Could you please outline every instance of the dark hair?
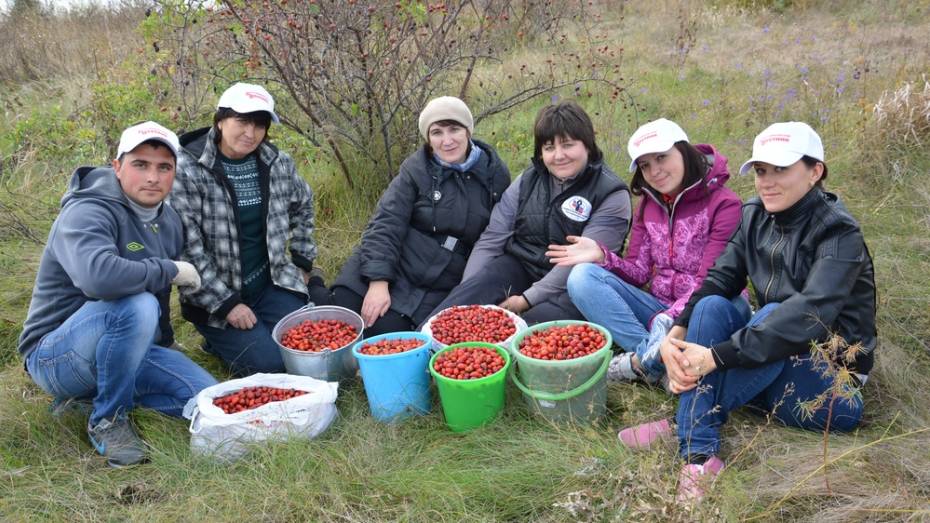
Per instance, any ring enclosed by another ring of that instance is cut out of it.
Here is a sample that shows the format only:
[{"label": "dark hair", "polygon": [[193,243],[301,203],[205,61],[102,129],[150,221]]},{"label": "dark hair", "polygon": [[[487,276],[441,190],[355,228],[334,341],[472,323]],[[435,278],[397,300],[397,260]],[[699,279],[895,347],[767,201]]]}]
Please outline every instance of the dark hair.
[{"label": "dark hair", "polygon": [[213,128],[215,135],[215,144],[220,142],[222,134],[217,124],[221,121],[228,118],[236,118],[247,123],[251,123],[266,130],[265,134],[262,140],[263,144],[268,138],[268,130],[272,122],[271,114],[266,111],[255,111],[247,113],[239,113],[230,108],[220,107],[215,113],[213,119]]},{"label": "dark hair", "polygon": [[582,142],[588,151],[589,157],[589,162],[601,160],[602,155],[600,150],[596,145],[594,128],[591,119],[581,106],[573,101],[569,100],[553,105],[544,106],[539,112],[534,123],[534,159],[541,160],[542,149],[545,144],[554,141],[555,137],[571,138]]},{"label": "dark hair", "polygon": [[[685,141],[679,141],[672,146],[679,151],[683,158],[684,174],[682,181],[682,187],[689,187],[704,178],[708,169],[708,163],[705,155],[698,150],[692,145]],[[630,190],[633,195],[640,196],[649,188],[641,169],[637,163],[636,170],[630,182]]]},{"label": "dark hair", "polygon": [[[433,125],[437,125],[441,127],[445,127],[456,126],[464,128],[467,133],[467,126],[455,120],[449,119],[445,119],[434,122],[429,125],[430,129]],[[434,151],[429,142],[428,137],[425,140],[424,149],[429,156],[432,156]],[[466,149],[466,159],[471,152],[471,144],[469,143]],[[427,130],[427,136],[428,136],[429,128]]]},{"label": "dark hair", "polygon": [[[175,152],[166,144],[162,141],[153,139],[149,139],[142,142],[137,145],[132,151],[143,145],[148,145],[154,148],[164,148],[168,150],[172,155],[175,159],[175,162],[177,162],[177,156]],[[131,151],[126,151],[120,155],[116,160],[121,161],[127,152],[133,152]]]},{"label": "dark hair", "polygon": [[823,171],[822,175],[815,185],[816,186],[822,189],[823,187],[823,181],[827,179],[828,173],[827,165],[822,161],[812,157],[806,155],[801,158],[801,160],[807,167],[812,168],[819,163],[823,165]]}]

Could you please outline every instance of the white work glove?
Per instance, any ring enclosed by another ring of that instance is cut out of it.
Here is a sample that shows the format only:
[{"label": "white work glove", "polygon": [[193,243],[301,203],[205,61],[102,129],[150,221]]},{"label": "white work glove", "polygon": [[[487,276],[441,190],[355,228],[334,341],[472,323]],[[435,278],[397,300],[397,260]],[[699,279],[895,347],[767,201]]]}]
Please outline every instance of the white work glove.
[{"label": "white work glove", "polygon": [[177,286],[191,287],[193,291],[197,289],[201,286],[201,278],[195,267],[190,263],[182,261],[172,261],[178,269],[178,273],[174,278],[171,283]]}]

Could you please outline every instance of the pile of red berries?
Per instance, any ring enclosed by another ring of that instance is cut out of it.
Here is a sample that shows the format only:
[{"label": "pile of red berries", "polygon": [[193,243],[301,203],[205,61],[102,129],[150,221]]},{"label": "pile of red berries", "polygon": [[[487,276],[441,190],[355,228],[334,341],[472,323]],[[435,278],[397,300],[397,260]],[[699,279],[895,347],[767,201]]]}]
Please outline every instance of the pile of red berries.
[{"label": "pile of red berries", "polygon": [[417,339],[383,339],[372,343],[366,343],[359,349],[359,353],[367,355],[385,355],[401,353],[421,347],[424,341]]},{"label": "pile of red berries", "polygon": [[261,386],[259,387],[247,387],[226,395],[214,398],[212,403],[216,406],[219,407],[227,414],[231,414],[256,408],[268,403],[276,401],[282,401],[307,394],[306,390],[286,389],[271,387]]},{"label": "pile of red berries", "polygon": [[505,360],[497,351],[484,347],[461,347],[442,353],[436,357],[434,364],[435,371],[448,378],[465,380],[482,378],[493,374],[501,370],[505,364]]},{"label": "pile of red berries", "polygon": [[549,360],[564,360],[582,357],[593,353],[604,347],[606,341],[602,333],[589,325],[579,324],[575,325],[549,327],[525,336],[520,344],[520,353],[533,358]]},{"label": "pile of red berries", "polygon": [[281,340],[281,344],[288,348],[301,351],[318,352],[327,349],[335,350],[355,341],[358,335],[356,328],[348,323],[337,320],[306,320],[285,332]]},{"label": "pile of red berries", "polygon": [[478,305],[452,307],[441,312],[430,324],[430,329],[435,340],[447,345],[461,342],[474,341],[493,343],[499,343],[511,337],[516,331],[516,327],[512,318],[503,310],[485,307]]}]

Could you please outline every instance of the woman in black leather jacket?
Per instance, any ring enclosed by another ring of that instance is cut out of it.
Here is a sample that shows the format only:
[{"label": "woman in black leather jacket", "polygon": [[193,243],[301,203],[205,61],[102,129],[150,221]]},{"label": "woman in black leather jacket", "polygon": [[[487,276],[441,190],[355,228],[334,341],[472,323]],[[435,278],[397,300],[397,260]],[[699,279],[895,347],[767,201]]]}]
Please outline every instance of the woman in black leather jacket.
[{"label": "woman in black leather jacket", "polygon": [[[747,403],[764,409],[784,424],[811,430],[851,430],[859,424],[863,406],[859,390],[872,367],[876,336],[876,304],[873,265],[859,225],[836,195],[822,189],[827,172],[821,139],[805,122],[774,123],[755,138],[752,158],[744,164],[740,172],[754,171],[757,196],[743,206],[741,225],[670,331],[660,351],[670,379],[670,389],[681,396],[676,417],[680,456],[686,461],[679,477],[679,499],[693,501],[702,498],[705,487],[725,466],[717,455],[721,445],[719,431],[731,411]],[[669,419],[625,429],[618,434],[624,445],[640,449],[674,430]],[[729,301],[744,287],[748,276],[760,308],[746,325],[741,322]]]},{"label": "woman in black leather jacket", "polygon": [[345,264],[331,289],[325,289],[317,277],[310,281],[310,298],[316,305],[333,304],[356,310],[366,322],[365,336],[415,329],[460,281],[471,249],[488,223],[492,209],[510,183],[509,171],[492,146],[472,138],[473,116],[463,100],[448,95],[430,100],[419,116],[419,129],[426,143],[403,162],[397,175],[383,194],[358,246]]}]

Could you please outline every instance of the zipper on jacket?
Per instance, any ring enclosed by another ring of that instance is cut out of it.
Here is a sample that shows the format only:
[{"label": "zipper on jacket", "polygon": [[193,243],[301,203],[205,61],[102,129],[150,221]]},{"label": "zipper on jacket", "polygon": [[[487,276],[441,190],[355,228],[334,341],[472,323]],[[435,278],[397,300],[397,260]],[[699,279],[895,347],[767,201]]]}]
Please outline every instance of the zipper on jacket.
[{"label": "zipper on jacket", "polygon": [[772,250],[770,258],[771,275],[769,281],[766,286],[763,297],[765,303],[769,303],[768,295],[775,278],[775,255],[779,247],[785,236],[783,228],[775,222],[775,227],[778,229],[780,236]]}]

